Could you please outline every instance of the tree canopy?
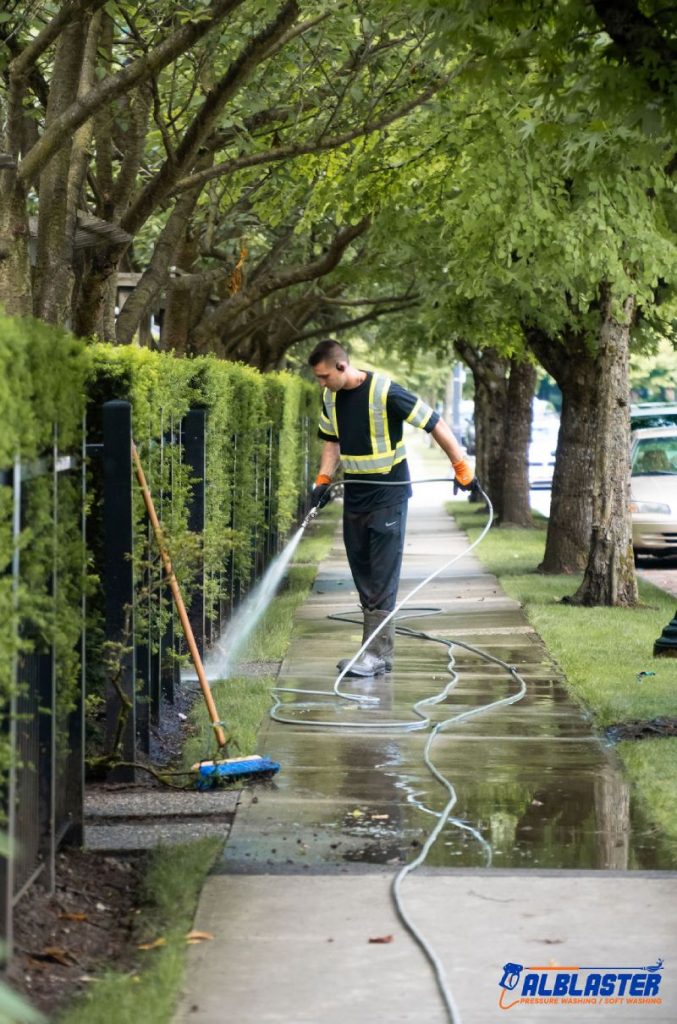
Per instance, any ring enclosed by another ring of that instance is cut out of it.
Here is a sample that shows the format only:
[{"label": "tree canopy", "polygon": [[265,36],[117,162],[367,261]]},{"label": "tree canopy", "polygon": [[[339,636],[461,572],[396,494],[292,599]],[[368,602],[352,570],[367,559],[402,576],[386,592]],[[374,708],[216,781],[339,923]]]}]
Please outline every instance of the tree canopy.
[{"label": "tree canopy", "polygon": [[[675,324],[677,41],[675,9],[656,0],[411,0],[184,0],[180,3],[115,0],[9,0],[0,15],[2,143],[0,157],[0,299],[9,310],[69,325],[80,335],[124,343],[147,339],[150,314],[162,318],[162,346],[183,353],[211,352],[266,369],[283,365],[299,346],[327,333],[363,332],[411,359],[426,350],[448,359],[454,350],[506,387],[509,373],[518,395],[528,391],[520,368],[538,359],[563,390],[562,424],[546,568],[588,567],[580,600],[635,600],[627,521],[628,366],[630,350],[646,354],[672,333]],[[550,540],[568,535],[569,547],[553,551]]]}]

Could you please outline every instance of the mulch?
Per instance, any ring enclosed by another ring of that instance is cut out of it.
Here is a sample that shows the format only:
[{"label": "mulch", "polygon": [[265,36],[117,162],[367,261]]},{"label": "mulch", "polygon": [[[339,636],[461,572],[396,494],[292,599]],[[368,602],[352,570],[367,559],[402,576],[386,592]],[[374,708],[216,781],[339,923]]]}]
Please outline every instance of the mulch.
[{"label": "mulch", "polygon": [[134,969],[139,955],[134,927],[142,900],[142,883],[147,857],[144,852],[122,857],[68,848],[58,855],[56,892],[50,895],[41,881],[33,885],[17,906],[15,916],[14,956],[7,970],[7,980],[13,989],[25,995],[32,1004],[50,1016],[83,991],[92,983],[96,974],[108,969]]}]

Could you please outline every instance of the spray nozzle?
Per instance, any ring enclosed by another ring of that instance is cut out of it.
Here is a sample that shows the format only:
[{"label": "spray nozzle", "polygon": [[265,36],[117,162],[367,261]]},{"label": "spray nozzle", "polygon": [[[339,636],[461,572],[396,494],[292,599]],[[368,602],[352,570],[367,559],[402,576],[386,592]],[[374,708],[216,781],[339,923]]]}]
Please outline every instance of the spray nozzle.
[{"label": "spray nozzle", "polygon": [[499,983],[501,987],[508,990],[512,990],[517,986],[523,967],[522,965],[511,963],[506,963],[503,968],[503,976]]},{"label": "spray nozzle", "polygon": [[301,529],[305,529],[309,524],[312,521],[317,517],[319,510],[319,506],[315,506],[311,508],[302,522]]}]

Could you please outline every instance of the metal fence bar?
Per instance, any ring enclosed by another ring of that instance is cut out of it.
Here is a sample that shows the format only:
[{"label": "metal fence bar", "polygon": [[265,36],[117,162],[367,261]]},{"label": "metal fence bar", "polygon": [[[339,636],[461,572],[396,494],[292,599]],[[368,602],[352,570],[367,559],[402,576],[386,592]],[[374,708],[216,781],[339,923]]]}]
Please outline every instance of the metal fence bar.
[{"label": "metal fence bar", "polygon": [[[206,444],[207,414],[205,409],[198,408],[189,410],[182,423],[183,433],[183,458],[191,479],[191,495],[188,510],[188,529],[193,533],[204,535],[206,516]],[[204,658],[206,612],[204,596],[205,568],[203,554],[193,586],[188,607],[188,615],[200,656]]]},{"label": "metal fence bar", "polygon": [[[135,660],[134,627],[133,528],[132,506],[131,405],[124,401],[110,401],[103,404],[104,471],[103,490],[105,628],[106,640],[110,646],[112,666],[107,684],[106,702],[107,706],[106,733],[108,752],[116,745],[123,760],[130,763],[135,761],[136,741]],[[113,781],[135,781],[135,770],[131,767],[117,767],[111,775]]]},{"label": "metal fence bar", "polygon": [[[177,635],[176,614],[168,585],[163,592],[169,611],[167,625],[161,641],[160,653],[161,661],[161,682],[162,694],[167,701],[173,704],[175,697],[175,689],[180,683],[180,671],[179,664],[175,656],[178,652],[179,639]],[[171,515],[171,505],[175,479],[174,465],[175,453],[175,427],[173,414],[170,415],[168,434],[169,454],[165,454],[166,441],[163,434],[162,460],[169,459],[169,492],[166,496],[163,489],[162,506],[163,521]],[[163,471],[163,481],[165,476]]]},{"label": "metal fence bar", "polygon": [[[17,824],[17,775],[16,752],[17,745],[18,669],[18,654],[15,650],[12,660],[12,686],[9,703],[7,728],[9,733],[10,763],[8,770],[6,804],[5,810],[7,822],[6,826],[11,853],[15,841]],[[21,530],[21,463],[18,455],[14,462],[12,478],[12,539],[13,545],[11,566],[13,609],[16,615],[18,607],[20,560],[20,550],[19,541]],[[2,893],[3,905],[2,924],[6,955],[11,957],[13,949],[13,906],[16,871],[14,857],[2,857]]]}]

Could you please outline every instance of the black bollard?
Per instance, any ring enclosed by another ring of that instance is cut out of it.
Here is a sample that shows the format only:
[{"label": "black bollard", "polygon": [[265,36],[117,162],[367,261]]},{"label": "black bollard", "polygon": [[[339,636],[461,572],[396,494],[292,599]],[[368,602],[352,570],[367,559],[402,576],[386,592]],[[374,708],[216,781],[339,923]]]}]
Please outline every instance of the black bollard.
[{"label": "black bollard", "polygon": [[671,657],[677,657],[677,611],[672,620],[665,626],[660,637],[655,641],[653,652],[654,657],[664,656]]}]

